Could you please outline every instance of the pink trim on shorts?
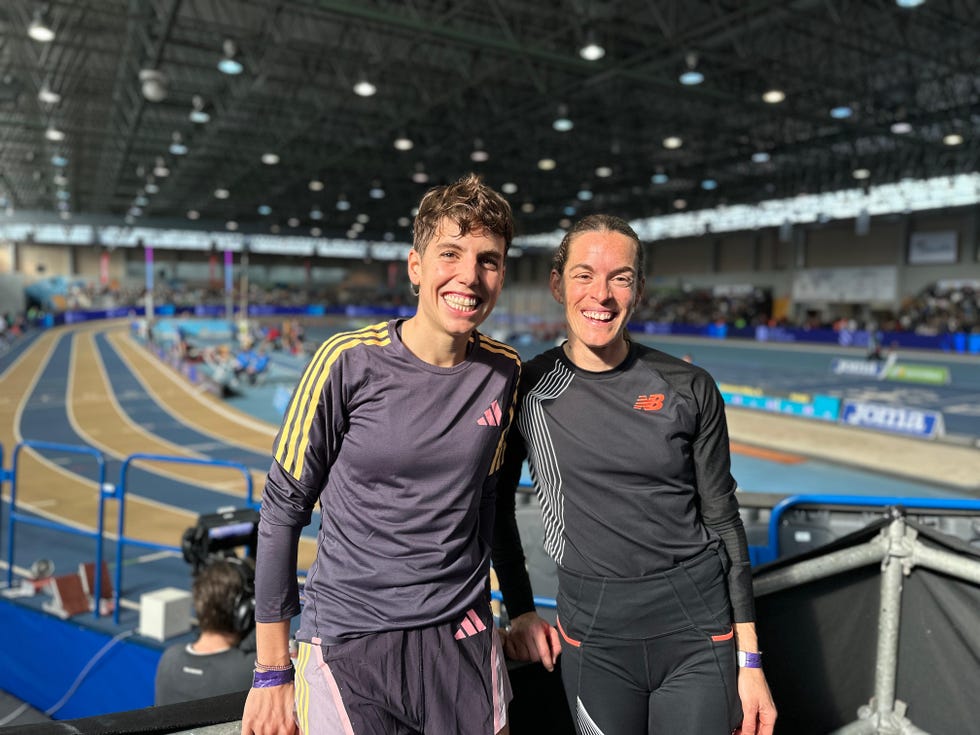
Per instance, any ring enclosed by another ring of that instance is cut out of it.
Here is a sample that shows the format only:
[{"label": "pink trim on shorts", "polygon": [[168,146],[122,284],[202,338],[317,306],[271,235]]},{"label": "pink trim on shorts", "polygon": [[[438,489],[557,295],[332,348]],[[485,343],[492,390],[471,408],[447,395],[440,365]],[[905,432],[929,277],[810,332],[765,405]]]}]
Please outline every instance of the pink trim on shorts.
[{"label": "pink trim on shorts", "polygon": [[[330,734],[355,735],[350,718],[346,710],[335,678],[328,664],[323,661],[322,650],[318,641],[310,644],[301,643],[300,646],[308,646],[315,655],[307,657],[307,662],[302,673],[308,684],[306,696],[307,701],[303,703],[297,702],[297,709],[306,715],[300,718],[308,729],[303,729],[304,735]],[[329,697],[328,701],[317,701],[311,695],[316,679],[321,678]],[[311,712],[311,704],[321,711]],[[301,704],[306,706],[301,708]]]},{"label": "pink trim on shorts", "polygon": [[501,645],[499,631],[494,627],[491,633],[492,638],[491,655],[491,666],[493,695],[494,733],[497,733],[507,725],[507,708],[513,697],[512,691]]}]

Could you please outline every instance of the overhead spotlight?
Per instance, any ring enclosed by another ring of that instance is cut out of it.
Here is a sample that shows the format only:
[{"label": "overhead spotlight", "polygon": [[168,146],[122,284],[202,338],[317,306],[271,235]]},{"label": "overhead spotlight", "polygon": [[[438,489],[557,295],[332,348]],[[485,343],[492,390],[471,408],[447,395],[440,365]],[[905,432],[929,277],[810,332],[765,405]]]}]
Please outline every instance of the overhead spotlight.
[{"label": "overhead spotlight", "polygon": [[308,183],[308,187],[310,191],[316,192],[324,190],[325,185],[323,181],[318,179],[311,179]]},{"label": "overhead spotlight", "polygon": [[230,194],[229,190],[223,188],[219,188],[214,190],[213,194],[215,198],[224,200],[229,198]]},{"label": "overhead spotlight", "polygon": [[418,184],[424,184],[429,181],[429,177],[424,169],[424,165],[422,162],[418,162],[412,175],[412,181]]},{"label": "overhead spotlight", "polygon": [[324,216],[322,211],[318,207],[314,207],[309,214],[310,219],[315,220],[322,220]]},{"label": "overhead spotlight", "polygon": [[187,210],[186,217],[191,220],[198,220],[200,217],[200,213],[196,210]]},{"label": "overhead spotlight", "polygon": [[336,209],[339,211],[346,211],[351,208],[351,204],[344,194],[339,194],[336,204]]},{"label": "overhead spotlight", "polygon": [[54,40],[55,34],[50,22],[47,6],[45,6],[36,10],[28,27],[28,33],[29,37],[36,41],[43,43],[48,43]]},{"label": "overhead spotlight", "polygon": [[370,220],[370,216],[365,213],[359,213],[355,218],[358,223],[363,224],[367,224]]},{"label": "overhead spotlight", "polygon": [[182,138],[179,132],[175,131],[172,135],[172,141],[168,149],[171,154],[179,156],[187,154],[189,148],[182,142]]},{"label": "overhead spotlight", "polygon": [[322,229],[318,227],[312,227],[310,230],[310,235],[314,237],[320,237],[322,234]]},{"label": "overhead spotlight", "polygon": [[377,93],[377,87],[364,76],[362,75],[353,86],[354,93],[362,97],[370,97]]},{"label": "overhead spotlight", "polygon": [[206,105],[203,99],[200,95],[194,95],[192,98],[192,109],[189,114],[189,119],[196,124],[205,124],[210,121],[210,115],[206,108]]},{"label": "overhead spotlight", "polygon": [[784,91],[774,88],[766,91],[762,94],[762,100],[768,104],[778,104],[785,100],[786,96]]},{"label": "overhead spotlight", "polygon": [[566,105],[560,104],[558,108],[557,116],[552,124],[553,130],[560,132],[566,132],[572,130],[574,126],[573,121],[568,116],[568,110]]},{"label": "overhead spotlight", "polygon": [[594,196],[593,192],[589,189],[584,187],[577,192],[577,198],[581,201],[588,201],[592,200]]},{"label": "overhead spotlight", "polygon": [[241,74],[244,69],[243,65],[239,59],[238,49],[234,41],[230,39],[224,39],[222,46],[222,56],[216,67],[223,73],[232,76]]},{"label": "overhead spotlight", "polygon": [[944,136],[942,140],[943,144],[950,146],[955,146],[959,145],[963,143],[963,136],[957,133],[952,133]]},{"label": "overhead spotlight", "polygon": [[847,105],[840,105],[831,109],[829,114],[832,118],[840,120],[850,118],[853,114],[853,108]]},{"label": "overhead spotlight", "polygon": [[287,221],[287,225],[292,228],[298,227],[300,223],[299,219],[295,217],[290,217]]},{"label": "overhead spotlight", "polygon": [[52,124],[45,130],[45,138],[52,142],[59,142],[65,140],[65,133],[61,130],[57,128]]},{"label": "overhead spotlight", "polygon": [[383,199],[386,193],[380,181],[375,179],[372,183],[372,187],[369,191],[369,197],[376,200]]},{"label": "overhead spotlight", "polygon": [[397,223],[400,227],[407,227],[411,224],[411,220],[407,217],[403,216],[398,218]]},{"label": "overhead spotlight", "polygon": [[677,198],[672,203],[674,208],[679,210],[683,209],[687,207],[687,201],[682,198]]},{"label": "overhead spotlight", "polygon": [[852,177],[858,180],[862,180],[866,179],[870,177],[870,171],[866,168],[857,168],[852,171]]},{"label": "overhead spotlight", "polygon": [[486,162],[489,158],[489,154],[484,148],[482,140],[478,139],[474,139],[474,147],[470,155],[471,160],[475,162]]},{"label": "overhead spotlight", "polygon": [[539,170],[546,171],[550,171],[556,169],[557,163],[554,159],[550,158],[542,158],[537,162],[537,166]]},{"label": "overhead spotlight", "polygon": [[675,149],[679,148],[683,145],[683,141],[681,137],[677,136],[668,136],[662,140],[662,144],[665,148],[670,149]]},{"label": "overhead spotlight", "polygon": [[262,154],[261,159],[263,164],[271,166],[276,165],[280,162],[280,156],[273,152],[267,152]]},{"label": "overhead spotlight", "polygon": [[666,173],[658,172],[651,176],[651,182],[654,184],[661,185],[666,183],[669,181],[669,177]]},{"label": "overhead spotlight", "polygon": [[693,86],[701,84],[704,80],[704,75],[696,69],[698,62],[698,55],[693,52],[689,52],[685,57],[686,70],[679,75],[679,80],[682,85],[689,86]]},{"label": "overhead spotlight", "polygon": [[603,58],[606,52],[603,46],[598,42],[594,32],[590,30],[587,34],[585,43],[579,49],[579,53],[580,57],[588,61],[597,61]]},{"label": "overhead spotlight", "polygon": [[163,101],[166,97],[168,92],[167,85],[167,77],[160,71],[156,69],[142,69],[139,73],[139,79],[141,83],[141,88],[144,98],[148,101],[156,103]]},{"label": "overhead spotlight", "polygon": [[147,182],[144,187],[145,192],[151,194],[155,194],[159,192],[159,186],[155,182],[152,176],[148,178]]},{"label": "overhead spotlight", "polygon": [[527,201],[522,203],[520,208],[523,213],[528,214],[535,212],[535,206],[531,201]]},{"label": "overhead spotlight", "polygon": [[701,181],[701,188],[706,191],[714,190],[718,188],[718,182],[713,179],[708,178]]},{"label": "overhead spotlight", "polygon": [[226,228],[230,231],[236,231],[239,226],[237,222],[233,220],[226,221]]},{"label": "overhead spotlight", "polygon": [[258,206],[257,211],[259,215],[264,216],[271,214],[272,209],[268,204],[263,204]]},{"label": "overhead spotlight", "polygon": [[607,166],[600,166],[595,169],[595,175],[600,178],[607,178],[611,176],[613,172],[611,167]]},{"label": "overhead spotlight", "polygon": [[898,135],[902,135],[910,133],[912,130],[911,124],[904,120],[900,120],[893,123],[890,127],[891,133]]},{"label": "overhead spotlight", "polygon": [[403,151],[411,150],[414,146],[414,142],[404,134],[401,134],[394,140],[393,145],[396,150]]},{"label": "overhead spotlight", "polygon": [[501,187],[501,191],[506,194],[512,194],[518,192],[518,184],[511,182],[504,182]]},{"label": "overhead spotlight", "polygon": [[158,178],[164,178],[169,176],[170,172],[163,157],[159,155],[156,159],[155,165],[153,171],[153,175]]},{"label": "overhead spotlight", "polygon": [[766,163],[770,161],[771,157],[769,153],[764,151],[759,151],[752,154],[751,159],[754,163],[762,164],[760,163]]},{"label": "overhead spotlight", "polygon": [[57,186],[67,186],[68,182],[68,178],[62,173],[57,173],[53,178],[53,183]]},{"label": "overhead spotlight", "polygon": [[38,92],[38,101],[44,104],[53,105],[58,104],[61,100],[61,95],[51,89],[48,83],[44,82]]},{"label": "overhead spotlight", "polygon": [[63,168],[67,166],[69,162],[67,157],[60,154],[56,154],[51,157],[50,161],[52,165],[59,168]]},{"label": "overhead spotlight", "polygon": [[914,8],[924,4],[925,0],[895,0],[897,6],[903,8]]}]

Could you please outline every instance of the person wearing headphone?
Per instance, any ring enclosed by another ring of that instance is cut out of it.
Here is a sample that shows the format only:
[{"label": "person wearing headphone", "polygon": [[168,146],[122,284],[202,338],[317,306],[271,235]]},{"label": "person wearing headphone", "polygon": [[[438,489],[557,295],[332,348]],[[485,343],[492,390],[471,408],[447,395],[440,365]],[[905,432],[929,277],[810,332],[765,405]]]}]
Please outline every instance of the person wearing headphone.
[{"label": "person wearing headphone", "polygon": [[165,649],[158,666],[155,681],[155,705],[164,705],[248,690],[252,683],[255,653],[254,618],[254,570],[250,560],[231,557],[210,562],[197,573],[192,586],[193,604],[200,632],[193,644],[177,643]]}]

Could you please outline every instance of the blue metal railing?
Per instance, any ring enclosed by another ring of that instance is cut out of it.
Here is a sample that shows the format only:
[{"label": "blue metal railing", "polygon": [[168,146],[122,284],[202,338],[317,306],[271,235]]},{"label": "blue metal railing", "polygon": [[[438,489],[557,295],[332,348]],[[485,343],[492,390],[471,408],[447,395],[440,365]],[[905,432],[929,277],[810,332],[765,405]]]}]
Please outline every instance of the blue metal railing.
[{"label": "blue metal railing", "polygon": [[246,501],[249,507],[256,508],[252,478],[249,468],[240,463],[222,460],[202,459],[143,453],[136,453],[127,457],[122,463],[118,482],[113,495],[118,501],[118,511],[117,530],[119,541],[116,548],[116,559],[114,593],[114,623],[119,624],[119,602],[122,584],[122,562],[123,546],[128,545],[159,550],[180,551],[180,547],[156,544],[129,538],[124,536],[126,483],[129,466],[134,461],[138,460],[191,465],[221,467],[238,470],[244,475],[246,483]]},{"label": "blue metal railing", "polygon": [[863,506],[877,508],[897,507],[933,510],[960,510],[980,513],[980,499],[921,498],[917,497],[837,495],[804,495],[791,496],[782,500],[773,507],[768,524],[768,545],[750,547],[750,551],[753,555],[753,564],[769,562],[778,558],[780,554],[780,544],[779,533],[781,520],[789,510],[802,505],[837,506]]},{"label": "blue metal railing", "polygon": [[[15,537],[15,524],[19,522],[43,528],[61,531],[96,540],[96,552],[93,596],[95,603],[93,607],[93,617],[99,618],[102,587],[102,573],[104,530],[104,510],[107,486],[105,482],[106,471],[104,454],[87,446],[79,446],[39,441],[21,441],[13,448],[10,474],[10,506],[8,520],[7,556],[8,565],[6,582],[9,589],[13,584]],[[97,530],[93,532],[21,513],[17,509],[17,493],[18,465],[20,454],[24,447],[42,451],[51,451],[92,456],[98,464],[98,476],[97,485],[99,492]]]}]

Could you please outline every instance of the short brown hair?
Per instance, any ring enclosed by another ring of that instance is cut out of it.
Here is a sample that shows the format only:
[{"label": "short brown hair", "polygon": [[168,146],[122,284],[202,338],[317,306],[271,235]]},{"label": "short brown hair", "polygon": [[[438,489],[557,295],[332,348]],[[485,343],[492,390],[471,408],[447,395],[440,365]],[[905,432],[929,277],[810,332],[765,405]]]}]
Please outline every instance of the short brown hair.
[{"label": "short brown hair", "polygon": [[636,256],[635,265],[638,278],[644,276],[644,253],[642,244],[635,230],[624,220],[616,216],[604,214],[591,214],[576,223],[568,230],[554,254],[552,260],[552,268],[561,275],[567,263],[568,253],[572,241],[576,236],[585,232],[615,232],[623,235],[633,241],[636,247]]},{"label": "short brown hair", "polygon": [[200,630],[205,632],[236,633],[244,632],[236,623],[239,605],[243,603],[243,598],[254,593],[248,587],[249,575],[253,574],[250,561],[246,559],[232,561],[214,560],[201,569],[193,580],[192,591],[194,608]]},{"label": "short brown hair", "polygon": [[421,254],[434,236],[441,220],[447,218],[458,226],[462,235],[479,230],[502,237],[505,242],[505,253],[509,248],[513,238],[514,224],[510,205],[499,193],[483,183],[478,175],[471,173],[452,184],[434,187],[428,190],[421,200],[413,229],[413,248]]}]

